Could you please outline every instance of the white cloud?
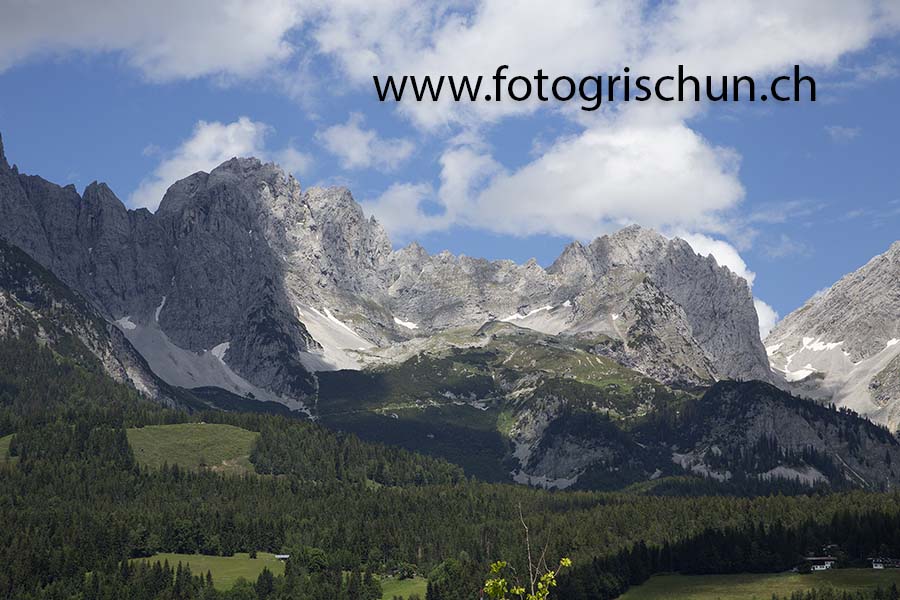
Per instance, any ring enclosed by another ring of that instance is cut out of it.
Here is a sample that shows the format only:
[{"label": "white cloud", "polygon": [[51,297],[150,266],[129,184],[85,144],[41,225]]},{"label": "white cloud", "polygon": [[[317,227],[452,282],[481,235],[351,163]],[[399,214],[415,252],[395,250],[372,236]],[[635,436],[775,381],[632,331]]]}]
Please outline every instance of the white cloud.
[{"label": "white cloud", "polygon": [[818,300],[822,298],[830,291],[831,287],[827,287],[816,290],[807,302],[813,302]]},{"label": "white cloud", "polygon": [[301,24],[304,11],[296,0],[149,0],[141,2],[110,2],[103,0],[36,0],[38,1],[4,3],[3,17],[0,21],[0,71],[36,56],[59,55],[74,52],[117,52],[123,55],[127,64],[137,69],[151,80],[164,81],[213,75],[252,77],[267,71],[273,64],[286,60],[293,54],[294,48],[287,39],[288,32]]},{"label": "white cloud", "polygon": [[[670,74],[680,63],[697,75],[747,74],[762,75],[781,72],[797,63],[816,72],[835,68],[841,56],[866,47],[875,37],[896,31],[899,26],[895,0],[796,0],[788,3],[779,0],[715,2],[707,0],[678,0],[653,6],[627,0],[572,0],[554,5],[549,19],[547,4],[497,0],[476,2],[424,3],[407,0],[385,0],[376,4],[357,0],[334,0],[315,22],[312,33],[320,51],[333,57],[355,85],[372,90],[372,74],[451,74],[492,75],[499,64],[510,64],[510,73],[532,74],[541,67],[546,74],[582,76],[619,72],[626,64],[636,73],[655,75]],[[399,109],[421,126],[433,129],[448,124],[493,121],[506,116],[529,113],[549,104],[534,100],[527,102],[403,102]]]},{"label": "white cloud", "polygon": [[725,266],[734,273],[745,279],[752,288],[756,274],[750,270],[736,248],[727,242],[701,234],[693,233],[685,233],[678,236],[688,242],[697,254],[704,256],[712,256],[720,266]]},{"label": "white cloud", "polygon": [[307,173],[312,166],[314,160],[311,154],[304,152],[298,150],[292,146],[288,146],[274,154],[274,161],[282,167],[286,171],[294,174],[298,176]]},{"label": "white cloud", "polygon": [[848,127],[836,125],[825,126],[825,130],[833,142],[848,142],[858,137],[861,133],[861,129],[857,127]]},{"label": "white cloud", "polygon": [[421,208],[422,203],[433,195],[433,191],[428,184],[406,184],[393,184],[380,196],[374,200],[361,202],[362,206],[367,213],[376,215],[378,219],[394,236],[394,241],[406,240],[410,233],[418,234],[443,229],[446,225],[446,215],[428,215]]},{"label": "white cloud", "polygon": [[317,133],[317,138],[329,152],[338,157],[343,168],[348,169],[363,169],[372,167],[384,171],[390,171],[395,169],[412,155],[415,147],[411,140],[400,138],[381,138],[375,130],[363,128],[364,116],[360,113],[352,113],[346,123],[332,126]]},{"label": "white cloud", "polygon": [[824,68],[833,67],[842,55],[864,48],[875,37],[895,28],[891,18],[885,16],[881,10],[894,0],[862,0],[854,2],[839,0],[796,0],[789,2],[777,0],[738,0],[730,2],[710,2],[706,0],[681,0],[662,4],[659,9],[651,14],[648,25],[654,26],[652,40],[641,67],[653,73],[671,69],[673,64],[684,64],[687,69],[703,75],[740,74],[759,75],[783,70],[795,64]]},{"label": "white cloud", "polygon": [[[146,208],[155,211],[169,186],[178,180],[199,171],[209,171],[230,158],[252,156],[264,159],[270,155],[265,148],[265,139],[271,128],[266,124],[253,121],[244,116],[232,123],[198,121],[191,136],[176,149],[163,158],[151,176],[142,181],[129,198],[129,205],[134,208]],[[307,167],[310,160],[307,155],[289,147],[274,154],[275,157],[285,161],[285,167],[290,171]]]},{"label": "white cloud", "polygon": [[754,305],[758,316],[760,332],[760,337],[764,340],[775,326],[779,319],[779,314],[767,303],[759,299],[754,298]]},{"label": "white cloud", "polygon": [[[426,199],[444,210],[442,221],[405,219],[404,226],[426,222],[430,228],[460,225],[513,235],[550,234],[589,239],[633,222],[661,229],[720,229],[716,214],[734,207],[745,193],[737,177],[739,159],[732,150],[713,145],[676,119],[668,123],[623,117],[605,126],[597,125],[578,135],[557,140],[542,156],[516,170],[505,170],[490,154],[476,146],[455,147],[442,154],[442,186]],[[385,208],[375,201],[369,207],[377,217],[383,218]],[[389,228],[391,219],[384,219]]]},{"label": "white cloud", "polygon": [[808,200],[790,200],[779,202],[757,203],[754,208],[753,212],[746,216],[746,220],[752,223],[771,224],[779,224],[795,220],[807,220],[827,206],[825,203]]}]

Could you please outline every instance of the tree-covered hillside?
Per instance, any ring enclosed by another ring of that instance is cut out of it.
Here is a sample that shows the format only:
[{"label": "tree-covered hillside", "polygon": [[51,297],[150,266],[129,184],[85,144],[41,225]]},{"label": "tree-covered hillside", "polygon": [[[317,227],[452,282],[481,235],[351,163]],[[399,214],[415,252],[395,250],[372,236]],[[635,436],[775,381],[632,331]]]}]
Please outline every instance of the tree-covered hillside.
[{"label": "tree-covered hillside", "polygon": [[[469,598],[476,592],[488,563],[501,557],[521,565],[524,558],[520,508],[535,540],[548,544],[548,555],[571,556],[577,566],[562,584],[575,591],[565,599],[593,598],[574,588],[578,581],[604,579],[616,590],[664,566],[690,570],[690,564],[665,563],[666,548],[680,548],[682,556],[693,555],[693,547],[723,548],[715,565],[722,569],[734,568],[733,548],[755,548],[760,566],[783,565],[807,548],[835,541],[844,545],[851,561],[875,551],[900,552],[900,498],[895,494],[854,493],[745,498],[720,496],[673,497],[640,490],[624,493],[551,492],[464,479],[457,467],[442,461],[336,434],[312,423],[270,415],[213,412],[189,414],[149,403],[130,390],[30,342],[7,340],[0,343],[0,438],[13,433],[8,449],[16,461],[0,467],[0,594],[12,598],[190,598],[227,596],[245,598],[363,598],[366,574],[419,573],[429,577],[430,600]],[[256,474],[234,475],[170,464],[160,467],[140,466],[128,441],[128,428],[183,422],[220,422],[260,434],[250,456]],[[264,582],[222,593],[185,569],[123,566],[129,560],[161,552],[222,555],[259,551],[291,553],[285,576],[264,576]],[[775,544],[783,550],[774,564],[764,550]],[[783,547],[785,536],[795,543]]]}]

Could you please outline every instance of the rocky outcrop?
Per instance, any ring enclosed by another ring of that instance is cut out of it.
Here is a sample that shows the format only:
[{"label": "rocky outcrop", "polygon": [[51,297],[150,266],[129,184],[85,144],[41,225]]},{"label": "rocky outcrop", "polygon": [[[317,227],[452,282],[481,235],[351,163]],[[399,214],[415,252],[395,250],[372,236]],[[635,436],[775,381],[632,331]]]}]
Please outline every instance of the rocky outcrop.
[{"label": "rocky outcrop", "polygon": [[90,370],[101,370],[117,382],[129,384],[146,395],[166,404],[175,405],[176,399],[152,373],[145,362],[115,326],[106,322],[86,300],[71,290],[21,250],[0,239],[0,337],[32,340]]},{"label": "rocky outcrop", "polygon": [[712,387],[682,418],[673,441],[676,452],[674,459],[684,468],[723,480],[735,477],[788,478],[807,483],[824,483],[872,489],[895,488],[900,484],[900,471],[897,466],[900,459],[900,443],[890,432],[851,412],[834,410],[811,401],[796,398],[773,386],[758,382],[743,383],[722,382]]},{"label": "rocky outcrop", "polygon": [[772,366],[783,380],[782,385],[799,393],[850,408],[896,430],[900,424],[900,326],[900,242],[896,242],[885,253],[875,257],[858,270],[844,277],[827,290],[811,298],[806,304],[783,319],[772,331],[765,342]]}]

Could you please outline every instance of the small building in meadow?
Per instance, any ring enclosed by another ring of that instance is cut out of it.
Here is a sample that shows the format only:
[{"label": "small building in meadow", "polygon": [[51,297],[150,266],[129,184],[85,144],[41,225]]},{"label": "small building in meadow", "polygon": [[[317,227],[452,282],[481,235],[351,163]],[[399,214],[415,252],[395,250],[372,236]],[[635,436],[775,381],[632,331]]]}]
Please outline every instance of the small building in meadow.
[{"label": "small building in meadow", "polygon": [[900,568],[900,559],[884,557],[875,557],[870,559],[872,566],[872,568],[877,570],[888,569],[896,569]]},{"label": "small building in meadow", "polygon": [[830,556],[809,556],[804,558],[805,564],[808,564],[811,571],[822,571],[829,570],[835,567],[837,561],[836,557]]}]

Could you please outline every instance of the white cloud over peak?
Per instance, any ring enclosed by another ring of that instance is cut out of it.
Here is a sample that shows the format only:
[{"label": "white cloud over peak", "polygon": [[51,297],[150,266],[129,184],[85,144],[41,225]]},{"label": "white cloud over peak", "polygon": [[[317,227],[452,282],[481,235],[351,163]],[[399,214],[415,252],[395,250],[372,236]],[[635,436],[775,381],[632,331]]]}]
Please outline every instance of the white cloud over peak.
[{"label": "white cloud over peak", "polygon": [[758,316],[760,333],[761,339],[765,339],[777,323],[780,317],[776,310],[765,302],[755,298],[754,305]]},{"label": "white cloud over peak", "polygon": [[374,168],[384,171],[390,171],[395,169],[412,155],[415,147],[412,141],[402,138],[381,138],[375,130],[364,128],[364,116],[360,113],[352,113],[346,123],[332,126],[318,133],[316,137],[328,151],[338,157],[342,167],[346,169],[357,169]]},{"label": "white cloud over peak", "polygon": [[677,236],[687,241],[696,253],[702,256],[712,256],[720,266],[724,266],[737,275],[745,279],[752,288],[757,274],[750,270],[736,248],[728,242],[705,235],[696,233],[684,233]]},{"label": "white cloud over peak", "polygon": [[191,136],[172,152],[166,153],[152,174],[130,195],[128,205],[133,208],[147,208],[155,212],[167,189],[176,181],[199,171],[209,171],[230,158],[253,156],[263,159],[272,158],[279,162],[287,169],[294,172],[307,168],[312,160],[309,156],[291,147],[271,153],[266,149],[265,138],[272,131],[268,125],[242,117],[231,123],[199,121],[196,125]]},{"label": "white cloud over peak", "polygon": [[[512,235],[553,234],[588,240],[632,222],[659,229],[714,230],[723,228],[717,215],[734,207],[745,194],[738,177],[739,158],[733,150],[714,145],[676,119],[667,123],[622,117],[610,123],[602,122],[575,136],[563,138],[546,148],[541,156],[515,170],[504,169],[496,159],[481,147],[464,145],[449,149],[442,155],[441,187],[421,196],[419,201],[441,207],[443,219],[390,219],[385,213],[396,208],[396,204],[373,201],[366,206],[395,234],[418,233],[398,230],[398,225],[428,224],[429,230],[459,225]],[[422,217],[424,209],[406,196],[406,210],[415,209]]]},{"label": "white cloud over peak", "polygon": [[391,232],[394,242],[409,241],[412,236],[446,228],[447,216],[439,214],[426,214],[422,209],[422,203],[435,195],[432,187],[425,183],[414,184],[410,183],[401,183],[392,185],[377,198],[361,202],[362,207],[365,212],[376,217],[382,225]]}]

